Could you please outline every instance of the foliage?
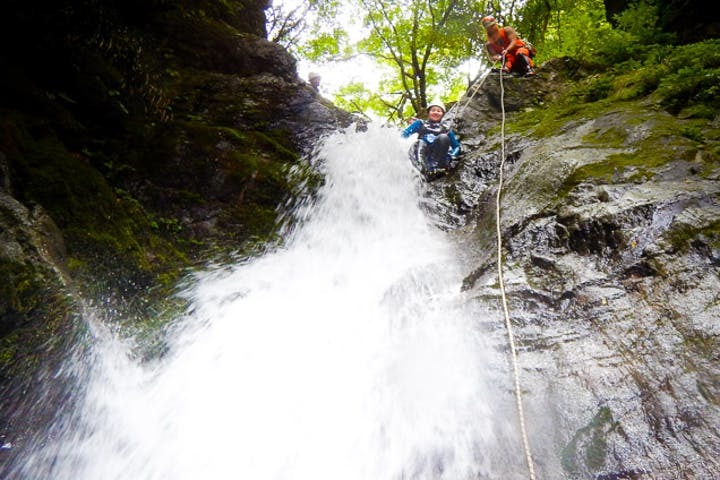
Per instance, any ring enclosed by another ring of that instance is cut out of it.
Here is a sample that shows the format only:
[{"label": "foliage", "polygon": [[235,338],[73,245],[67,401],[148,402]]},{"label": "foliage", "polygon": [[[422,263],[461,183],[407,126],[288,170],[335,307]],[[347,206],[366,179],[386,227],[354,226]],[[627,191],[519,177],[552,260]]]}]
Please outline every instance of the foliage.
[{"label": "foliage", "polygon": [[[466,86],[459,67],[473,59],[484,61],[483,46],[485,35],[478,20],[486,15],[494,15],[500,24],[514,26],[521,37],[530,41],[539,49],[535,63],[540,64],[552,58],[571,57],[582,62],[591,62],[610,67],[635,59],[646,58],[650,50],[658,59],[665,55],[665,46],[675,43],[675,35],[664,31],[662,17],[667,16],[662,0],[637,0],[628,2],[625,9],[612,17],[612,26],[603,0],[529,0],[522,2],[503,0],[439,0],[431,2],[420,0],[407,0],[400,2],[377,0],[315,2],[304,0],[301,4],[324,8],[324,12],[309,10],[304,21],[313,23],[312,32],[305,30],[310,36],[297,44],[294,50],[301,58],[331,63],[365,55],[390,68],[391,73],[375,86],[356,84],[340,91],[335,99],[338,104],[351,105],[353,111],[361,107],[382,117],[402,119],[412,115],[421,115],[428,100],[438,97],[446,101],[458,98]],[[347,18],[363,20],[362,38],[358,40],[356,31]],[[352,17],[338,15],[344,8],[352,10]]]},{"label": "foliage", "polygon": [[341,108],[347,111],[364,114],[364,112],[373,112],[379,116],[385,115],[389,107],[380,95],[371,91],[361,82],[352,82],[341,87],[336,97],[336,104]]},{"label": "foliage", "polygon": [[658,8],[655,3],[647,0],[640,0],[640,1],[632,3],[623,11],[614,17],[620,29],[626,32],[639,42],[652,44],[659,43],[658,40],[665,37],[665,41],[671,40],[671,37],[662,35],[657,26],[659,18]]},{"label": "foliage", "polygon": [[538,47],[538,56],[536,60],[540,62],[550,58],[569,56],[580,59],[586,59],[595,55],[606,44],[613,41],[614,34],[610,25],[605,19],[605,10],[602,0],[560,0],[556,4],[551,4],[538,0],[530,0],[521,11],[517,27],[520,33],[525,36]]},{"label": "foliage", "polygon": [[529,0],[519,11],[517,22],[518,30],[537,46],[539,50],[537,61],[542,62],[548,59],[570,56],[582,61],[594,61],[610,65],[636,57],[643,50],[656,45],[664,45],[674,43],[674,34],[662,32],[658,0],[641,0],[630,2],[624,10],[613,18],[617,28],[613,28],[607,20],[607,16],[603,0],[560,0],[551,4],[542,0]]},{"label": "foliage", "polygon": [[[324,5],[324,10],[310,8],[305,22],[312,22],[312,27],[305,32],[306,38],[292,47],[291,51],[300,57],[314,62],[337,63],[342,69],[342,62],[363,56],[373,59],[383,76],[377,87],[361,86],[357,82],[342,89],[334,101],[355,111],[361,107],[378,115],[401,119],[423,112],[427,102],[435,97],[441,97],[445,100],[458,96],[462,90],[463,78],[458,66],[473,56],[484,39],[477,28],[482,4],[476,0],[441,0],[434,2],[419,0],[396,2],[385,0],[361,0],[359,7],[349,2],[317,2],[316,6]],[[362,25],[351,25],[357,19],[362,19]]]},{"label": "foliage", "polygon": [[283,2],[272,2],[271,6],[265,11],[267,36],[268,40],[278,43],[289,49],[293,46],[297,44],[302,35],[307,30],[308,25],[305,19],[313,8],[314,2],[308,1],[304,1],[296,5],[289,6]]},{"label": "foliage", "polygon": [[365,24],[369,29],[369,33],[357,46],[358,50],[370,56],[380,63],[393,69],[394,76],[383,83],[385,92],[402,95],[407,102],[399,102],[394,113],[400,120],[411,114],[417,115],[423,113],[431,95],[442,96],[439,92],[434,92],[432,87],[440,84],[442,79],[450,78],[451,83],[462,74],[455,71],[457,67],[477,50],[481,37],[473,30],[468,31],[468,25],[477,25],[475,18],[480,6],[472,0],[440,0],[436,2],[427,2],[416,0],[400,3],[383,0],[361,0],[365,14]]},{"label": "foliage", "polygon": [[343,55],[345,52],[344,46],[348,44],[348,35],[346,31],[340,28],[335,28],[331,31],[320,32],[305,44],[297,47],[298,53],[307,58],[311,58],[317,61],[330,61]]},{"label": "foliage", "polygon": [[[602,75],[595,77],[578,91],[583,91],[587,102],[607,97],[616,100],[630,100],[652,94],[662,107],[674,114],[685,112],[685,117],[691,116],[713,118],[720,107],[720,40],[714,39],[693,44],[676,47],[668,45],[645,45],[644,48],[634,49],[634,58],[613,65]],[[593,98],[588,94],[599,90],[603,90],[605,94]]]},{"label": "foliage", "polygon": [[298,2],[273,1],[271,7],[266,10],[266,26],[268,39],[285,47],[292,53],[301,57],[318,59],[338,56],[343,45],[347,43],[347,31],[332,20],[337,16],[340,2],[334,1],[303,0]]},{"label": "foliage", "polygon": [[532,128],[536,133],[556,129],[559,122],[566,122],[569,115],[586,118],[598,116],[608,102],[626,101],[644,98],[673,114],[688,118],[714,119],[720,109],[720,39],[713,39],[694,44],[675,47],[666,45],[638,50],[637,57],[610,66],[598,64],[586,64],[585,68],[595,68],[596,72],[579,82],[549,111],[526,112],[520,122],[524,128]]},{"label": "foliage", "polygon": [[658,85],[657,94],[661,99],[662,104],[672,113],[680,113],[683,109],[687,110],[695,106],[702,106],[707,113],[702,115],[712,119],[720,107],[720,54],[718,50],[720,46],[720,40],[707,40],[707,41],[679,47],[667,58],[664,68],[671,72]]}]

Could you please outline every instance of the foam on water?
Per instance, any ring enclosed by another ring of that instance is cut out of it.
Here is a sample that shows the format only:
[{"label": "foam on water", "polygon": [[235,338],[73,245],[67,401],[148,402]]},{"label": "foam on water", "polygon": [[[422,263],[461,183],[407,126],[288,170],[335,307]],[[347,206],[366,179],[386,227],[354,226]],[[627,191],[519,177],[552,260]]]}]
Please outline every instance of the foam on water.
[{"label": "foam on water", "polygon": [[22,469],[23,478],[160,480],[209,479],[292,480],[475,479],[491,475],[488,452],[495,443],[487,370],[491,355],[476,325],[477,317],[459,299],[463,269],[449,237],[430,221],[420,205],[421,180],[406,160],[409,141],[400,139],[397,131],[371,125],[367,132],[338,133],[325,141],[315,161],[327,178],[314,202],[296,210],[298,222],[287,234],[282,246],[248,262],[202,272],[184,294],[193,304],[168,355],[152,364],[135,363],[122,343],[97,330],[98,347],[93,360],[93,375],[78,419],[27,458]]}]

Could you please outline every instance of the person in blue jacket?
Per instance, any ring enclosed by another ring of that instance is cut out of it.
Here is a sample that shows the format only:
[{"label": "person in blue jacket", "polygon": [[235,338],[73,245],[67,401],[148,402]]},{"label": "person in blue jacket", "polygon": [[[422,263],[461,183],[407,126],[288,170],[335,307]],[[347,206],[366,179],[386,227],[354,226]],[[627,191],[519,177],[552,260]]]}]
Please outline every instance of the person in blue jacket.
[{"label": "person in blue jacket", "polygon": [[458,156],[461,150],[460,144],[455,135],[442,121],[446,111],[444,104],[440,102],[433,102],[427,105],[428,120],[416,120],[402,132],[402,137],[406,138],[415,133],[419,134],[418,139],[412,149],[417,148],[417,162],[424,167],[425,171],[432,172],[441,169],[446,170],[450,165],[450,161]]}]

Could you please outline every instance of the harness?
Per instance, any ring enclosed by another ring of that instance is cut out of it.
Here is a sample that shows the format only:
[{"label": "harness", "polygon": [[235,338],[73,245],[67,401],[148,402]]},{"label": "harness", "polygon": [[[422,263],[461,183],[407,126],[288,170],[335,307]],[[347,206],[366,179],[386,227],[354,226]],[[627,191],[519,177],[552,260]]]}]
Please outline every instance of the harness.
[{"label": "harness", "polygon": [[444,123],[440,122],[432,122],[425,120],[422,125],[418,132],[418,136],[426,142],[431,144],[437,136],[443,133],[447,133],[449,129]]}]

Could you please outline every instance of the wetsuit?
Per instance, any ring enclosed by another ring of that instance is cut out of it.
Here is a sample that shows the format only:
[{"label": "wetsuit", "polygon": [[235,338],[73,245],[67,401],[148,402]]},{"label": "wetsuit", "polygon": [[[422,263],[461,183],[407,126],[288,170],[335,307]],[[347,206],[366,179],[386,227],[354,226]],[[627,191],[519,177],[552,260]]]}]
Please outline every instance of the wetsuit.
[{"label": "wetsuit", "polygon": [[451,158],[457,156],[460,152],[460,144],[455,135],[443,122],[432,122],[428,120],[416,120],[403,131],[402,135],[405,139],[414,133],[418,133],[417,150],[418,160],[429,170],[434,170],[438,168],[448,168]]}]

